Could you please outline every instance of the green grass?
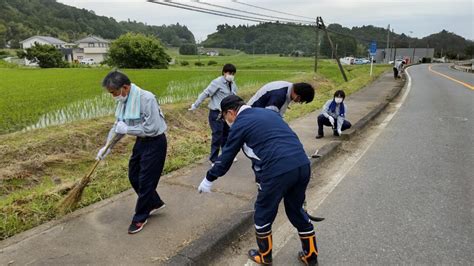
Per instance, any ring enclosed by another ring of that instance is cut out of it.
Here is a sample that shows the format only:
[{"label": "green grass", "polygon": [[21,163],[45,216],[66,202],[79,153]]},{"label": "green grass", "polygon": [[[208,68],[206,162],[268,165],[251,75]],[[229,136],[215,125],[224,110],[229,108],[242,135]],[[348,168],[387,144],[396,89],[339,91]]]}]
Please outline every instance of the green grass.
[{"label": "green grass", "polygon": [[[0,240],[61,216],[56,210],[56,206],[74,182],[83,176],[93,164],[96,152],[103,144],[105,136],[114,119],[110,115],[26,132],[18,132],[0,135],[0,180],[2,187],[0,191]],[[86,100],[101,94],[100,81],[109,70],[97,68],[93,69],[0,69],[0,77],[8,79],[0,85],[0,91],[3,95],[0,110],[9,117],[13,123],[27,115],[38,116],[45,112],[50,112],[78,101]],[[373,80],[368,76],[368,66],[349,67],[348,76],[351,81],[344,84],[335,64],[325,61],[320,63],[319,75],[312,74],[312,60],[308,58],[282,58],[275,56],[255,56],[253,62],[247,62],[249,56],[232,58],[238,67],[237,82],[242,89],[239,95],[248,100],[258,88],[265,83],[273,80],[304,81],[312,83],[317,87],[316,99],[309,105],[293,104],[285,118],[289,121],[317,109],[329,98],[336,89],[344,89],[348,95]],[[210,143],[210,131],[207,124],[207,108],[201,108],[191,114],[186,110],[192,100],[183,99],[176,103],[163,105],[169,129],[167,133],[168,143],[168,154],[164,172],[168,173],[193,163],[207,156]],[[173,67],[169,70],[124,70],[134,82],[162,97],[170,95],[166,88],[171,84],[189,90],[192,84],[206,84],[213,78],[220,74],[220,69],[230,56],[212,58],[222,60],[217,67]],[[104,163],[100,165],[90,185],[86,188],[80,208],[114,195],[130,188],[126,174],[129,155],[133,144],[133,138],[129,137],[121,141]],[[386,66],[379,66],[374,69],[375,77],[387,69]],[[196,97],[202,86],[191,92]],[[262,67],[256,69],[257,61]]]},{"label": "green grass", "polygon": [[[112,97],[103,99],[101,95],[105,93],[100,84],[101,80],[110,70],[98,68],[84,69],[38,69],[16,68],[0,68],[0,75],[2,79],[0,86],[0,113],[0,134],[17,131],[37,123],[42,117],[56,111],[73,109],[72,112],[87,112],[87,106],[82,110],[76,105],[89,101],[96,101],[99,97],[98,105],[113,105]],[[167,103],[185,100],[198,95],[212,79],[220,75],[220,69],[215,68],[191,69],[147,70],[123,70],[133,82],[143,88],[153,92]],[[279,71],[265,72],[249,70],[243,70],[238,73],[236,82],[239,86],[244,88],[250,84],[262,84],[277,79],[284,79],[294,75],[296,71]],[[171,90],[170,83],[174,89]],[[99,116],[104,114],[98,112]]]}]

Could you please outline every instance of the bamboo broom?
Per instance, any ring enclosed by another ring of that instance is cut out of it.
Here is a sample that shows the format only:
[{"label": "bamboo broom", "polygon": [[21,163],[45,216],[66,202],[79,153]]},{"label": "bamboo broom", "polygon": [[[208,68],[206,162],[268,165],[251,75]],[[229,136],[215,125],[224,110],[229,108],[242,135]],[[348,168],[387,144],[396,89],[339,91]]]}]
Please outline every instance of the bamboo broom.
[{"label": "bamboo broom", "polygon": [[[74,186],[69,192],[68,194],[62,201],[58,206],[58,210],[62,213],[65,213],[73,209],[81,199],[84,190],[91,180],[92,175],[96,169],[99,164],[102,160],[97,160],[94,164],[90,170],[87,175],[86,175],[78,182]],[[105,152],[110,148],[113,143],[117,141],[116,134],[111,141],[107,143],[106,148],[104,151]]]}]

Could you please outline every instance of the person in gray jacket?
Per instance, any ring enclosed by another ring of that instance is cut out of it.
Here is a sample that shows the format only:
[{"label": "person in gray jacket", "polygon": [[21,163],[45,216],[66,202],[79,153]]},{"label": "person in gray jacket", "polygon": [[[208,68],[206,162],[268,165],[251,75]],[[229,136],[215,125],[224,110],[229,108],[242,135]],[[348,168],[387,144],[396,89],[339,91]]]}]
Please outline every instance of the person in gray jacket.
[{"label": "person in gray jacket", "polygon": [[223,68],[221,76],[213,80],[203,92],[198,97],[198,98],[191,106],[188,110],[193,111],[198,108],[201,103],[208,97],[211,98],[208,105],[209,110],[209,114],[208,118],[210,127],[212,132],[211,147],[209,158],[212,165],[217,158],[220,150],[226,143],[229,131],[229,126],[220,119],[218,119],[220,112],[220,105],[222,100],[227,96],[236,94],[238,89],[236,83],[235,85],[234,77],[236,73],[236,67],[231,64],[226,64]]},{"label": "person in gray jacket", "polygon": [[324,137],[324,133],[323,126],[332,126],[334,136],[340,136],[344,130],[351,128],[351,123],[345,119],[347,111],[347,107],[344,102],[345,94],[343,90],[339,90],[334,93],[333,99],[327,101],[323,107],[321,113],[318,117],[318,135],[315,137],[318,139]]},{"label": "person in gray jacket", "polygon": [[129,78],[121,72],[117,71],[112,71],[103,80],[102,85],[114,98],[117,102],[115,114],[116,120],[108,134],[107,143],[111,143],[111,145],[106,145],[100,149],[95,160],[103,160],[110,152],[113,146],[122,138],[126,135],[130,135],[136,138],[129,164],[128,176],[131,184],[138,196],[132,221],[127,232],[131,234],[137,233],[142,230],[147,221],[148,217],[156,211],[166,206],[156,191],[156,189],[165,163],[167,148],[167,140],[165,134],[167,127],[164,119],[164,115],[160,107],[154,94],[139,87],[131,82]]}]

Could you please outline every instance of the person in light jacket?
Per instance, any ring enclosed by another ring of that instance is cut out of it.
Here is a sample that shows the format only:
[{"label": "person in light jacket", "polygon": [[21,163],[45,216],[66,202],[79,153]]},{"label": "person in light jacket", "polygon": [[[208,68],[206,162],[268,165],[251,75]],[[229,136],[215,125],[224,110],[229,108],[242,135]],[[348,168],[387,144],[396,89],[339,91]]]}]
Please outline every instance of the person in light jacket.
[{"label": "person in light jacket", "polygon": [[334,136],[340,136],[344,130],[351,128],[351,123],[346,120],[347,106],[344,102],[345,94],[343,90],[339,90],[334,93],[333,99],[327,101],[323,107],[321,113],[317,118],[318,126],[318,133],[316,138],[319,139],[324,137],[324,133],[323,126],[328,126],[332,127]]}]

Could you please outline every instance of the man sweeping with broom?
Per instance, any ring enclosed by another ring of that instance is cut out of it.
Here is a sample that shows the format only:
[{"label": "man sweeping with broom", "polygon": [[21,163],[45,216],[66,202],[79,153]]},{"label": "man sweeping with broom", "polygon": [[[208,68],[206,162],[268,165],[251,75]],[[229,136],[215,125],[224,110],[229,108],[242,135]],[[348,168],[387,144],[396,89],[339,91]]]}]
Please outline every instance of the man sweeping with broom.
[{"label": "man sweeping with broom", "polygon": [[129,180],[138,197],[136,205],[135,212],[127,233],[133,234],[141,231],[146,223],[149,215],[161,208],[165,207],[165,203],[161,199],[156,190],[164,166],[167,149],[167,140],[164,133],[167,128],[162,111],[155,97],[152,93],[142,89],[132,83],[126,75],[118,71],[112,71],[103,80],[102,85],[117,101],[117,106],[115,114],[116,121],[110,131],[107,139],[107,143],[98,153],[96,160],[103,160],[111,150],[115,143],[119,141],[125,134],[136,136],[136,140],[129,163]]}]

